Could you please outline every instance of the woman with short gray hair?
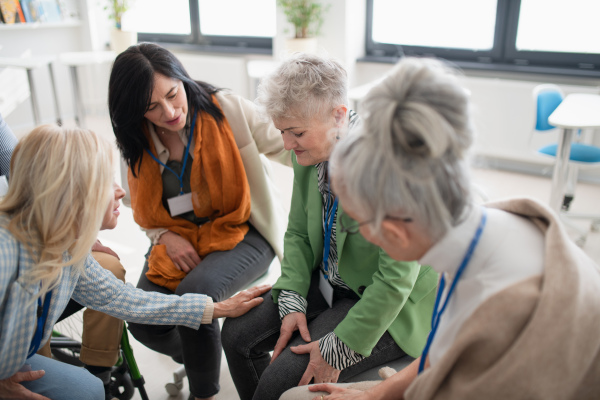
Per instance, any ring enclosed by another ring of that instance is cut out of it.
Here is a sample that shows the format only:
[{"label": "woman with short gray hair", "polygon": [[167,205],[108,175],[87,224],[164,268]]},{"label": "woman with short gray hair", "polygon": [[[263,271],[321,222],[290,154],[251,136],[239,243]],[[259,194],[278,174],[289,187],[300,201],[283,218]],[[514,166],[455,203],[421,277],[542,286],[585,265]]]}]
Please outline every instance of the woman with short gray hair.
[{"label": "woman with short gray hair", "polygon": [[295,117],[310,119],[328,114],[333,107],[347,104],[347,73],[341,64],[336,60],[303,53],[297,53],[289,61],[281,65],[279,69],[267,79],[263,80],[258,89],[258,97],[256,101],[262,108],[264,113],[274,120],[284,118]]},{"label": "woman with short gray hair", "polygon": [[337,61],[307,54],[296,54],[285,62],[271,75],[261,82],[258,101],[281,132],[285,148],[293,151],[294,184],[288,227],[284,239],[284,257],[279,278],[264,305],[246,318],[227,319],[222,334],[223,345],[232,377],[241,399],[278,399],[283,392],[294,386],[314,383],[344,381],[362,372],[406,355],[417,357],[423,348],[429,328],[437,277],[434,271],[413,261],[394,262],[379,246],[368,243],[358,231],[346,227],[353,220],[344,218],[336,196],[330,189],[328,174],[328,160],[337,142],[358,118],[347,106],[347,77],[344,69]]},{"label": "woman with short gray hair", "polygon": [[530,199],[514,199],[481,206],[472,201],[466,154],[473,140],[468,94],[453,71],[440,61],[406,58],[399,62],[385,79],[371,90],[362,104],[366,114],[363,126],[337,146],[331,158],[331,171],[334,188],[346,213],[357,221],[354,226],[368,240],[379,245],[395,260],[418,260],[442,274],[432,320],[432,329],[422,355],[409,366],[381,383],[363,383],[344,387],[328,384],[313,385],[309,389],[288,391],[282,399],[346,400],[387,399],[589,399],[600,397],[600,277],[596,264],[569,239],[558,218],[548,207]]}]

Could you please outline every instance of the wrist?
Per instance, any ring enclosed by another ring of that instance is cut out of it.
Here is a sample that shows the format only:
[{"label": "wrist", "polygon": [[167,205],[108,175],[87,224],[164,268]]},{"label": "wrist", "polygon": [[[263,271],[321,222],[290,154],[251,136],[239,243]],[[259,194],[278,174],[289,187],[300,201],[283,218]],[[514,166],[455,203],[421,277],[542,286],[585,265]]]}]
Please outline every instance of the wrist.
[{"label": "wrist", "polygon": [[221,318],[225,316],[226,311],[223,306],[222,302],[214,302],[213,305],[213,312],[212,319],[216,319]]},{"label": "wrist", "polygon": [[153,245],[157,245],[162,244],[161,239],[163,239],[165,235],[166,234],[170,232],[171,231],[165,230],[163,230],[156,235],[153,240]]},{"label": "wrist", "polygon": [[219,303],[214,303],[211,297],[207,296],[206,299],[206,303],[203,315],[201,322],[201,324],[208,324],[212,323],[212,322],[215,317],[215,305]]}]

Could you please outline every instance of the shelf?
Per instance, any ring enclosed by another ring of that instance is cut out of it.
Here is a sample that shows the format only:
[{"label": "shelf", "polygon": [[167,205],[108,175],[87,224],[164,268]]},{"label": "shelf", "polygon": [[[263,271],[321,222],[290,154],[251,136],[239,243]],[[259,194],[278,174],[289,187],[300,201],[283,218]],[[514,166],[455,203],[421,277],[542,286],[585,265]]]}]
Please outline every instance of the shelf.
[{"label": "shelf", "polygon": [[26,23],[4,24],[0,24],[0,31],[9,30],[24,30],[47,29],[68,28],[81,26],[81,20],[65,20],[67,21],[55,22],[46,22],[48,23],[40,22]]}]

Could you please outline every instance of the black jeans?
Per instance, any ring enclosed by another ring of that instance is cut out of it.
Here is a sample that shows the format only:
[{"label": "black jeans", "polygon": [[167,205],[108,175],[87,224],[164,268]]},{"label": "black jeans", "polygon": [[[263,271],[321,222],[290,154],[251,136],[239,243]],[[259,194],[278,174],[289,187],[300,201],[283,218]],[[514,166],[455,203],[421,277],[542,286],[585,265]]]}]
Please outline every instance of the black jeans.
[{"label": "black jeans", "polygon": [[[297,330],[286,348],[270,366],[271,357],[269,353],[274,347],[279,337],[281,323],[278,313],[278,306],[272,302],[271,291],[264,295],[264,302],[241,317],[225,319],[222,335],[223,346],[233,380],[241,400],[276,400],[288,389],[297,386],[308,365],[310,359],[309,355],[297,355],[291,352],[290,347],[305,344]],[[358,297],[341,294],[334,297],[333,308],[329,308],[318,288],[319,274],[315,273],[312,278],[307,298],[308,305],[307,312],[308,329],[312,340],[317,340],[329,333],[339,324],[358,300]],[[404,352],[386,331],[368,358],[342,371],[339,377],[340,383],[362,372],[403,356]]]},{"label": "black jeans", "polygon": [[[129,329],[136,339],[151,349],[172,357],[176,362],[184,364],[189,382],[190,392],[196,397],[205,398],[215,395],[220,389],[219,382],[222,347],[218,320],[213,320],[212,324],[204,324],[197,330],[181,326],[148,325],[129,323]],[[176,289],[175,294],[180,295],[187,293],[199,293],[209,295],[215,303],[224,300],[243,289],[266,272],[275,255],[269,243],[251,226],[243,241],[230,251],[210,253],[204,260],[186,276]],[[170,290],[150,282],[145,275],[148,268],[147,261],[137,286],[146,291],[154,291],[171,294]]]}]

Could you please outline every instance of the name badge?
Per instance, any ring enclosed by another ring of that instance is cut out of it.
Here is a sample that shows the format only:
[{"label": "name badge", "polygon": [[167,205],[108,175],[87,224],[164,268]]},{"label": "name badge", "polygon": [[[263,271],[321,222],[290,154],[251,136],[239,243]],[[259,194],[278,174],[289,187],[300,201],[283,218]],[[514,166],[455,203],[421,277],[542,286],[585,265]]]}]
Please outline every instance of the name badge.
[{"label": "name badge", "polygon": [[169,205],[170,213],[172,217],[183,214],[190,211],[193,211],[192,197],[192,193],[188,193],[183,195],[178,196],[167,199],[168,205]]},{"label": "name badge", "polygon": [[330,308],[332,308],[333,302],[334,289],[325,276],[322,270],[320,273],[319,288],[323,296],[328,304]]}]

